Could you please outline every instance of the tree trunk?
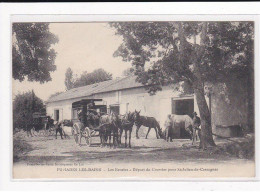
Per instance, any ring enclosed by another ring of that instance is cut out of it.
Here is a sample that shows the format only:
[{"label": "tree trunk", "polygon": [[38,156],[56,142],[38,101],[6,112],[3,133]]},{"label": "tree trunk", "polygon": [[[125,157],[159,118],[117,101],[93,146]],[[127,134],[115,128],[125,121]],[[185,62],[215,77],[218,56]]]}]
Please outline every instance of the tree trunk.
[{"label": "tree trunk", "polygon": [[[200,147],[204,149],[206,149],[207,145],[215,146],[216,145],[214,141],[212,136],[211,119],[210,111],[206,102],[204,91],[204,82],[200,71],[201,59],[205,51],[205,45],[207,30],[207,22],[203,22],[202,26],[201,35],[200,39],[201,38],[200,44],[197,48],[196,46],[196,42],[195,37],[197,36],[194,36],[194,46],[196,54],[196,56],[194,56],[194,68],[192,80],[193,80],[193,86],[194,92],[196,97],[201,119],[201,132]],[[186,42],[182,25],[182,22],[178,22],[178,34],[180,38],[180,54],[181,52],[180,59],[181,63],[183,63],[184,54],[184,50]],[[186,64],[181,64],[184,65]]]},{"label": "tree trunk", "polygon": [[204,82],[202,78],[202,75],[200,71],[201,61],[201,59],[205,51],[205,45],[207,30],[207,22],[203,22],[202,26],[201,35],[201,39],[200,46],[196,52],[197,53],[196,57],[194,61],[194,74],[195,78],[194,83],[194,87],[193,85],[195,95],[197,100],[197,104],[199,109],[201,120],[201,134],[200,147],[204,149],[206,149],[207,145],[216,146],[212,136],[211,116],[205,97],[204,86]]},{"label": "tree trunk", "polygon": [[197,100],[197,104],[198,106],[201,119],[201,135],[200,146],[202,149],[206,149],[207,145],[216,146],[212,136],[211,121],[211,117],[210,113],[205,97],[203,84],[199,83],[197,83],[195,88],[194,91]]}]

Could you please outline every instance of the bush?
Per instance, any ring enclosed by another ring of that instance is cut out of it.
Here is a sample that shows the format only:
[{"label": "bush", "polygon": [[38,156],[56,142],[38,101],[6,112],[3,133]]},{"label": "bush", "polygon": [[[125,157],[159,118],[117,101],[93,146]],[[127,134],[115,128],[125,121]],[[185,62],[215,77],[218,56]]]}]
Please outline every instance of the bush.
[{"label": "bush", "polygon": [[25,132],[21,131],[22,132],[17,132],[16,135],[13,136],[13,162],[17,162],[18,161],[20,157],[29,152],[33,150],[32,146],[23,139],[22,137],[26,136]]},{"label": "bush", "polygon": [[32,115],[35,112],[46,112],[45,107],[42,100],[36,96],[35,95],[33,91],[32,91],[16,95],[13,101],[13,128],[21,128],[25,129],[27,126],[27,125],[31,124],[33,120]]}]

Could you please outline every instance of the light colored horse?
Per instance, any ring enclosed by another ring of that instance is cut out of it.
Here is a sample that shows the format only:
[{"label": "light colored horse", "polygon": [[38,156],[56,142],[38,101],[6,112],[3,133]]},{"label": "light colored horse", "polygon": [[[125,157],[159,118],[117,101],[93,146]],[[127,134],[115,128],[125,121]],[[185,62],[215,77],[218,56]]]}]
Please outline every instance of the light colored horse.
[{"label": "light colored horse", "polygon": [[184,128],[191,136],[192,142],[193,145],[195,142],[195,137],[194,137],[196,133],[194,128],[192,127],[193,123],[193,122],[192,118],[188,115],[182,115],[170,114],[172,115],[168,115],[166,120],[164,124],[165,126],[165,134],[167,142],[169,139],[169,137],[171,141],[172,140],[174,132],[175,129],[176,131],[177,126],[180,127]]}]

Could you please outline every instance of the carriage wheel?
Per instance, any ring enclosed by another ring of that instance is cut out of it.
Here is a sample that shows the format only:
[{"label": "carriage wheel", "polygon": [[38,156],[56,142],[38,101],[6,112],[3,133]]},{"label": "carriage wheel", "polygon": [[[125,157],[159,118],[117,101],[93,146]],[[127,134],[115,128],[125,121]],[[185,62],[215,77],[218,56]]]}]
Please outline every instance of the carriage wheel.
[{"label": "carriage wheel", "polygon": [[45,132],[41,130],[39,132],[39,136],[45,136]]},{"label": "carriage wheel", "polygon": [[87,127],[85,128],[86,134],[85,138],[86,140],[86,144],[89,146],[91,146],[91,130]]}]

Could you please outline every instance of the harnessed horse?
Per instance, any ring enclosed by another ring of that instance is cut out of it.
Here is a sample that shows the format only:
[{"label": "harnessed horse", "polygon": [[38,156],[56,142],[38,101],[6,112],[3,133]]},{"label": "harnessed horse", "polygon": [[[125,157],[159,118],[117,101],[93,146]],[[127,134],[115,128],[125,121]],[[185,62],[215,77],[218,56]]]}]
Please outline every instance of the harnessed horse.
[{"label": "harnessed horse", "polygon": [[119,138],[118,142],[121,144],[121,139],[123,131],[125,131],[125,147],[127,147],[127,132],[129,132],[129,148],[131,148],[131,136],[132,130],[134,123],[134,113],[129,112],[124,115],[118,115],[116,116],[116,120],[115,122],[120,131],[119,135],[118,139]]}]

